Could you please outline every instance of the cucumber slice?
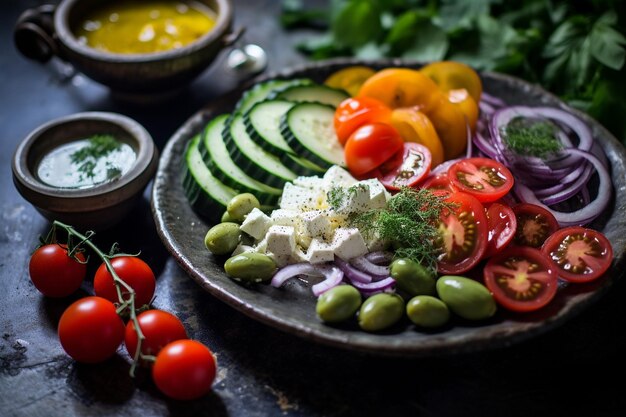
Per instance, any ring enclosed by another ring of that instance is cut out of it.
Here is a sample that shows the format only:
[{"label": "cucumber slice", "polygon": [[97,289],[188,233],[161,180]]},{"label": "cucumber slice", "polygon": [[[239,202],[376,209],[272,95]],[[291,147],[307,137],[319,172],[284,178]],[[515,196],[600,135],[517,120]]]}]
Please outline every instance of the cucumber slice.
[{"label": "cucumber slice", "polygon": [[204,147],[207,151],[203,157],[204,161],[215,177],[226,185],[236,190],[241,193],[246,192],[254,194],[262,205],[275,205],[282,194],[282,189],[271,187],[249,176],[234,163],[223,140],[222,133],[229,115],[223,114],[213,119],[207,126],[202,137],[203,139]]},{"label": "cucumber slice", "polygon": [[244,114],[243,118],[247,131],[251,138],[264,149],[269,152],[279,155],[285,152],[293,154],[294,152],[287,143],[280,132],[280,122],[283,115],[296,104],[293,102],[282,100],[266,100],[255,104],[249,111]]},{"label": "cucumber slice", "polygon": [[222,134],[225,144],[234,163],[250,176],[261,182],[273,187],[278,187],[282,188],[285,183],[294,180],[298,175],[283,164],[277,156],[266,151],[251,139],[246,130],[242,115],[239,113],[233,115],[225,126]]},{"label": "cucumber slice", "polygon": [[351,96],[343,90],[337,89],[328,86],[317,84],[312,85],[293,85],[281,90],[278,90],[267,98],[273,99],[277,99],[298,102],[314,102],[326,104],[336,107],[343,101]]},{"label": "cucumber slice", "polygon": [[201,140],[201,136],[197,135],[191,139],[185,152],[185,165],[183,177],[183,188],[186,196],[194,210],[203,216],[214,222],[219,221],[228,203],[237,193],[235,190],[225,185],[214,177],[205,164],[198,149],[198,146]]},{"label": "cucumber slice", "polygon": [[258,84],[245,92],[235,106],[234,113],[245,113],[258,102],[265,100],[268,96],[276,91],[282,91],[282,90],[292,86],[313,84],[313,80],[302,78],[301,79],[281,80],[279,79],[266,81]]},{"label": "cucumber slice", "polygon": [[335,111],[333,107],[325,104],[304,102],[295,105],[284,115],[281,121],[281,132],[291,148],[300,156],[323,168],[328,168],[333,165],[345,166],[344,151],[336,135],[334,127],[334,115]]}]

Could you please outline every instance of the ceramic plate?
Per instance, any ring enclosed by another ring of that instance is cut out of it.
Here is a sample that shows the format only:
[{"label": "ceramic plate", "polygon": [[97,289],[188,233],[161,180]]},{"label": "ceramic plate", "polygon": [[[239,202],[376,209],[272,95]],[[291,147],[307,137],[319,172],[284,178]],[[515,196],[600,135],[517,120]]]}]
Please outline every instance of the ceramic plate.
[{"label": "ceramic plate", "polygon": [[[601,279],[593,283],[560,288],[556,297],[545,309],[529,314],[513,314],[500,309],[492,319],[476,323],[455,320],[446,328],[433,332],[425,332],[414,327],[406,320],[385,333],[372,334],[361,331],[355,323],[339,326],[329,326],[321,323],[315,314],[315,298],[307,285],[297,280],[292,280],[280,290],[267,285],[248,287],[237,284],[226,276],[222,267],[224,259],[214,257],[206,250],[203,242],[204,236],[210,225],[192,210],[185,197],[181,184],[184,146],[215,115],[230,112],[247,85],[200,110],[177,131],[164,149],[153,187],[152,208],[158,231],[165,245],[183,268],[204,290],[257,321],[313,341],[344,348],[381,354],[420,355],[448,354],[508,345],[538,335],[570,319],[596,300],[623,274],[626,243],[626,149],[605,129],[589,117],[571,110],[586,120],[610,161],[616,195],[610,206],[593,226],[603,231],[612,243],[616,257],[610,271]],[[557,98],[538,87],[508,76],[487,73],[482,75],[485,91],[512,104],[564,106]],[[418,66],[395,60],[368,62],[349,60],[335,60],[322,62],[257,79],[256,82],[269,78],[308,77],[321,82],[331,73],[347,65],[362,64],[378,68],[393,66]]]}]

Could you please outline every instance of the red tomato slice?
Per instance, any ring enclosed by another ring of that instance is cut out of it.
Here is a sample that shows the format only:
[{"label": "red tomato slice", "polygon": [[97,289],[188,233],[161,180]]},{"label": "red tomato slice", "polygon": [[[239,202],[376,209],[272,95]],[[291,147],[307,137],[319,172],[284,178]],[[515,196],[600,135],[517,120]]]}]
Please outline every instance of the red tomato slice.
[{"label": "red tomato slice", "polygon": [[517,229],[517,219],[513,210],[510,206],[501,203],[495,202],[486,207],[486,212],[488,224],[488,242],[484,257],[490,257],[500,252],[507,247],[514,237]]},{"label": "red tomato slice", "polygon": [[539,250],[528,247],[511,247],[491,258],[487,263],[483,272],[485,284],[493,294],[496,301],[505,308],[518,312],[524,312],[533,311],[543,307],[553,299],[557,291],[558,281],[556,270],[552,266],[550,260]]},{"label": "red tomato slice", "polygon": [[352,134],[346,143],[344,151],[346,163],[351,173],[356,176],[360,175],[373,170],[389,159],[395,154],[403,148],[404,142],[396,129],[390,125],[379,123],[374,123],[361,126]]},{"label": "red tomato slice", "polygon": [[449,194],[453,192],[457,191],[450,183],[448,177],[447,172],[443,172],[435,175],[429,175],[420,186],[421,188],[425,188],[438,193],[445,194]]},{"label": "red tomato slice", "polygon": [[385,187],[390,190],[398,190],[404,186],[414,186],[424,179],[430,171],[432,160],[431,154],[429,150],[426,146],[412,142],[405,142],[402,150],[398,152],[390,159],[378,168],[376,176]]},{"label": "red tomato slice", "polygon": [[357,128],[366,124],[373,123],[390,123],[392,111],[383,103],[373,98],[367,97],[359,97],[357,98],[350,98],[343,101],[337,108],[335,112],[334,125],[339,142],[343,145]]},{"label": "red tomato slice", "polygon": [[456,189],[470,194],[476,197],[480,202],[492,202],[499,199],[509,192],[515,182],[512,173],[502,164],[492,159],[475,157],[461,160],[448,167],[448,176],[451,183]]},{"label": "red tomato slice", "polygon": [[528,246],[536,248],[540,248],[548,237],[559,229],[559,224],[553,215],[543,207],[528,203],[522,203],[512,207],[517,219],[517,229],[514,239],[514,243],[521,246]]},{"label": "red tomato slice", "polygon": [[482,205],[474,196],[460,192],[454,192],[447,197],[445,202],[455,205],[452,211],[446,210],[441,214],[439,227],[440,237],[439,243],[443,252],[440,256],[438,262],[438,272],[445,274],[456,274],[468,271],[480,261],[486,248],[488,234],[486,214]]},{"label": "red tomato slice", "polygon": [[575,226],[577,227],[568,227],[557,231],[546,240],[541,250],[549,259],[560,277],[571,282],[588,282],[596,279],[603,275],[610,266],[613,258],[613,252],[611,244],[603,234],[594,230]]}]

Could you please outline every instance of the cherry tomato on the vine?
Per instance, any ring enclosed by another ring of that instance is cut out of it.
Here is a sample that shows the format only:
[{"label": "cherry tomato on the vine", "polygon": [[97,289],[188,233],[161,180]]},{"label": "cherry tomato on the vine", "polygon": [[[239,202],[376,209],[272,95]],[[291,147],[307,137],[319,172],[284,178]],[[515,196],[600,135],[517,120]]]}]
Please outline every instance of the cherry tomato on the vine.
[{"label": "cherry tomato on the vine", "polygon": [[[173,341],[183,339],[187,339],[187,333],[181,321],[175,316],[170,313],[159,310],[148,310],[139,314],[137,318],[140,328],[145,338],[142,343],[141,352],[145,355],[157,355],[164,346]],[[131,357],[135,356],[138,341],[136,329],[133,321],[129,321],[126,327],[125,336],[125,345],[127,350]]]},{"label": "cherry tomato on the vine", "polygon": [[394,155],[375,170],[376,176],[385,187],[390,190],[398,190],[404,186],[412,187],[416,185],[426,177],[430,171],[432,160],[430,152],[426,147],[420,144],[411,142],[405,142],[403,148]]},{"label": "cherry tomato on the vine", "polygon": [[597,231],[581,227],[566,227],[555,232],[545,241],[541,249],[551,262],[559,277],[571,282],[588,282],[596,279],[603,275],[610,266],[613,258],[613,252],[611,244],[603,234]]},{"label": "cherry tomato on the vine", "polygon": [[402,149],[404,143],[397,130],[390,125],[379,123],[373,123],[361,126],[351,135],[345,145],[345,158],[348,168],[353,175],[358,176],[373,170],[392,157],[394,154]]},{"label": "cherry tomato on the vine", "polygon": [[29,261],[29,272],[31,280],[37,289],[44,295],[50,297],[64,297],[69,295],[76,291],[81,285],[86,275],[86,265],[84,255],[80,252],[75,254],[76,259],[68,255],[66,246],[58,244],[48,244],[40,247],[34,252]]},{"label": "cherry tomato on the vine", "polygon": [[91,363],[100,362],[112,356],[120,345],[124,337],[125,326],[122,320],[117,314],[115,306],[109,301],[101,297],[91,296],[80,299],[69,306],[62,315],[58,326],[58,333],[61,344],[66,353],[78,362]]},{"label": "cherry tomato on the vine", "polygon": [[449,167],[448,172],[448,177],[454,188],[472,195],[482,202],[492,202],[498,200],[509,192],[512,187],[514,182],[514,178],[511,172],[502,164],[494,160],[487,158],[474,157],[460,160]]},{"label": "cherry tomato on the vine", "polygon": [[216,363],[215,358],[209,348],[199,342],[191,340],[177,340],[166,345],[157,356],[152,369],[152,377],[159,390],[169,397],[180,400],[189,400],[198,398],[209,392],[216,375]]},{"label": "cherry tomato on the vine", "polygon": [[335,112],[334,121],[335,130],[340,143],[344,145],[350,136],[358,128],[366,124],[375,123],[388,123],[391,117],[391,109],[381,102],[373,98],[367,97],[359,97],[355,98],[349,98],[340,103]]},{"label": "cherry tomato on the vine", "polygon": [[[121,256],[111,259],[111,263],[118,276],[132,288],[136,291],[135,306],[137,308],[150,303],[155,292],[156,282],[154,274],[150,267],[142,260],[133,256]],[[96,295],[113,302],[119,302],[114,282],[112,276],[103,263],[96,272],[94,279],[94,291]],[[128,292],[122,287],[122,295],[126,301]]]}]

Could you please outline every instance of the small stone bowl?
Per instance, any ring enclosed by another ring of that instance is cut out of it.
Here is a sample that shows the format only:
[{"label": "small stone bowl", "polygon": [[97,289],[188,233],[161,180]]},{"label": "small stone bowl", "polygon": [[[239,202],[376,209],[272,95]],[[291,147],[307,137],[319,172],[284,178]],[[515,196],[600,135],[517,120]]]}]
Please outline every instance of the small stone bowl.
[{"label": "small stone bowl", "polygon": [[[13,181],[19,193],[50,221],[57,220],[81,229],[102,230],[113,226],[126,216],[140,198],[145,188],[155,173],[158,162],[158,151],[149,133],[137,122],[120,114],[100,112],[85,112],[55,119],[39,127],[27,136],[18,146],[12,160]],[[39,162],[50,151],[66,143],[93,136],[99,134],[110,134],[120,141],[131,146],[136,154],[136,159],[128,171],[117,179],[87,188],[61,188],[49,185],[41,181],[36,173]]]}]

